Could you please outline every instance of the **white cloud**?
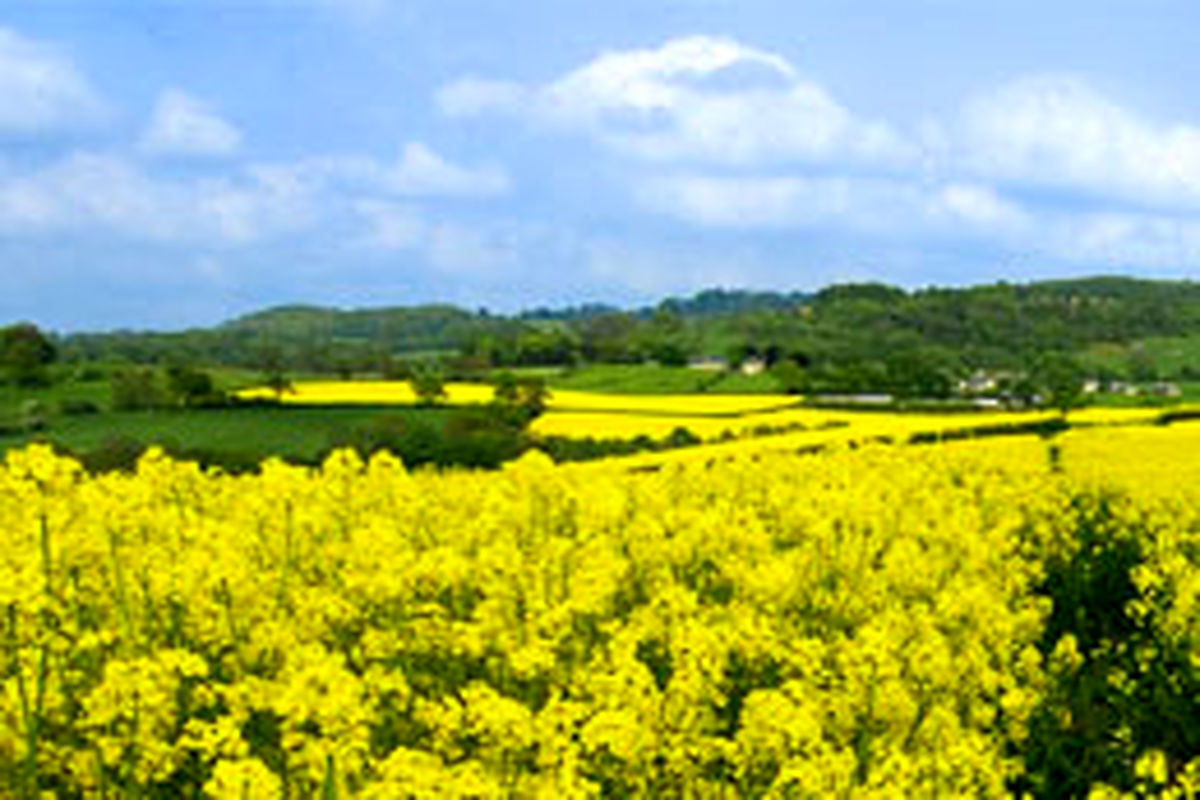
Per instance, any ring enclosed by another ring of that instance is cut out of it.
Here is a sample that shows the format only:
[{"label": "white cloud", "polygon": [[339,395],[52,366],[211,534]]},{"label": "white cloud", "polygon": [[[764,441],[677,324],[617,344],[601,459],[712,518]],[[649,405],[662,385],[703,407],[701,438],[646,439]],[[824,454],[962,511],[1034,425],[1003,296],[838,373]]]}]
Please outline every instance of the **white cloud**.
[{"label": "white cloud", "polygon": [[1041,186],[1080,190],[1130,202],[1200,205],[1200,127],[1184,124],[1156,124],[1113,102],[1080,80],[1061,76],[1035,76],[1018,80],[968,103],[950,144],[966,169],[988,178]]},{"label": "white cloud", "polygon": [[608,239],[598,239],[584,244],[582,248],[584,267],[589,275],[597,279],[649,295],[689,291],[716,286],[743,286],[753,284],[756,278],[763,278],[762,264],[728,251],[716,253],[701,248],[664,246],[660,243],[652,246]]},{"label": "white cloud", "polygon": [[497,241],[475,244],[469,236],[425,222],[417,201],[428,198],[481,197],[508,190],[508,177],[496,167],[465,168],[450,163],[422,144],[410,144],[394,163],[367,158],[318,158],[289,163],[259,164],[212,172],[200,179],[158,176],[151,166],[111,154],[75,152],[36,170],[24,172],[0,171],[0,232],[14,236],[33,236],[72,232],[106,232],[137,241],[233,246],[256,242],[286,233],[317,230],[339,237],[338,226],[350,221],[366,225],[366,232],[356,243],[381,250],[421,246],[443,265],[498,259],[475,257],[487,249],[497,253],[503,249]]},{"label": "white cloud", "polygon": [[[487,276],[493,279],[506,279],[519,264],[520,258],[517,243],[501,234],[453,222],[441,222],[432,228],[427,246],[427,255],[430,265],[441,272],[454,275]],[[507,270],[503,276],[496,273]]]},{"label": "white cloud", "polygon": [[367,231],[354,242],[359,246],[384,251],[410,252],[418,254],[434,269],[451,275],[494,276],[497,271],[518,266],[520,246],[515,233],[493,227],[478,227],[447,220],[432,220],[421,210],[410,205],[374,200],[356,202],[355,210]]},{"label": "white cloud", "polygon": [[415,196],[488,196],[506,193],[510,187],[508,176],[497,167],[490,165],[473,168],[459,166],[448,162],[428,147],[419,143],[408,143],[397,163],[382,169],[380,174],[381,182],[387,189],[397,194]]},{"label": "white cloud", "polygon": [[673,175],[653,178],[640,183],[635,189],[635,199],[644,209],[703,226],[746,229],[763,228],[787,228],[811,224],[836,217],[844,208],[845,181],[840,179],[810,180],[798,177],[717,177],[702,175]]},{"label": "white cloud", "polygon": [[891,165],[913,158],[916,152],[887,125],[857,118],[816,83],[806,79],[783,57],[722,38],[699,36],[670,40],[659,49],[611,51],[550,83],[531,87],[470,77],[443,87],[438,98],[443,112],[456,116],[502,111],[520,115],[535,124],[582,131],[622,153],[652,161],[688,160],[729,165],[757,165],[794,162],[844,162]]},{"label": "white cloud", "polygon": [[1200,263],[1200,218],[1161,214],[1099,212],[1074,215],[1060,215],[1049,222],[1040,236],[1031,242],[1032,247],[1041,249],[1053,256],[1077,263],[1100,264],[1108,268],[1144,267],[1176,270],[1185,274],[1194,273],[1195,264]]},{"label": "white cloud", "polygon": [[512,82],[466,77],[444,86],[437,91],[435,99],[440,110],[449,117],[468,117],[492,111],[515,112],[521,109],[530,99],[530,93],[522,86]]},{"label": "white cloud", "polygon": [[204,103],[179,89],[169,89],[160,94],[151,119],[142,139],[141,146],[148,153],[167,156],[227,156],[236,152],[240,146],[242,138],[241,132]]},{"label": "white cloud", "polygon": [[409,206],[375,200],[364,200],[355,204],[355,210],[365,224],[367,232],[357,240],[357,244],[365,247],[382,250],[409,250],[418,248],[425,242],[428,234],[428,225],[417,210]]},{"label": "white cloud", "polygon": [[916,181],[890,178],[820,177],[737,177],[679,174],[653,177],[640,182],[635,186],[634,200],[646,210],[704,227],[750,230],[759,229],[835,229],[870,235],[905,236],[953,235],[992,236],[1011,233],[1027,224],[1027,215],[1017,205],[1000,197],[990,187],[963,183],[925,185]]},{"label": "white cloud", "polygon": [[392,162],[359,156],[340,156],[311,158],[278,168],[281,174],[287,173],[293,181],[312,185],[341,184],[358,190],[408,198],[431,198],[440,197],[483,198],[505,194],[511,190],[511,182],[506,172],[494,164],[464,166],[450,162],[422,143],[410,142],[405,145],[399,157]]},{"label": "white cloud", "polygon": [[51,46],[22,36],[8,29],[0,28],[0,132],[25,135],[72,127],[93,121],[103,114],[105,105],[70,59]]},{"label": "white cloud", "polygon": [[976,226],[999,233],[1013,233],[1030,226],[1031,220],[1027,212],[1016,204],[999,196],[993,187],[966,183],[954,183],[942,187],[931,194],[925,207],[932,219],[949,223]]},{"label": "white cloud", "polygon": [[198,180],[170,180],[151,177],[123,158],[91,153],[77,153],[30,175],[0,177],[0,229],[10,234],[32,235],[63,232],[105,231],[136,240],[181,243],[239,244],[306,227],[313,214],[310,195],[302,188],[282,180],[268,169],[250,169],[237,176]]}]

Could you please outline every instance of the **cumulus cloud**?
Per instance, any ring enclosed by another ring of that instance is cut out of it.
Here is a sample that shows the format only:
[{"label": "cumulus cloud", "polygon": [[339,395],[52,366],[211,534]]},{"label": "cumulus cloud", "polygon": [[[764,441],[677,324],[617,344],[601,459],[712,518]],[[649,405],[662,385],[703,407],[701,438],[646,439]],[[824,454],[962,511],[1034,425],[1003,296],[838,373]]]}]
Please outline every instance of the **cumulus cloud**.
[{"label": "cumulus cloud", "polygon": [[951,139],[965,168],[990,179],[1077,190],[1135,202],[1200,207],[1200,126],[1156,123],[1107,98],[1080,79],[1060,76],[1032,76],[1016,81],[969,102]]},{"label": "cumulus cloud", "polygon": [[196,157],[229,156],[240,148],[242,134],[238,129],[220,116],[205,103],[178,89],[169,89],[160,94],[150,121],[141,143],[143,150],[153,155]]},{"label": "cumulus cloud", "polygon": [[48,44],[24,37],[8,29],[0,28],[0,133],[26,135],[71,128],[94,121],[104,113],[104,104],[88,81],[67,56]]},{"label": "cumulus cloud", "polygon": [[460,117],[491,112],[515,113],[535,124],[580,131],[625,154],[650,161],[688,160],[733,165],[826,161],[883,164],[902,162],[914,156],[912,148],[886,124],[859,118],[836,101],[821,85],[803,77],[784,57],[723,38],[697,36],[671,40],[657,49],[611,51],[545,85],[531,86],[469,77],[443,87],[437,98],[443,113]]}]

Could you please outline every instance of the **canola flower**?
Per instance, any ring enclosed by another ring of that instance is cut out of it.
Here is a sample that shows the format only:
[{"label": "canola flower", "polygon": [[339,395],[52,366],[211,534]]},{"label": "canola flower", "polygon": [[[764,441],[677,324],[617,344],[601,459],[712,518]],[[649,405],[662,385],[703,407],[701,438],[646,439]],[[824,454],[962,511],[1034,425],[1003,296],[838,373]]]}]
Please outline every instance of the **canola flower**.
[{"label": "canola flower", "polygon": [[[1127,467],[1140,447],[1149,447],[1183,476],[1200,477],[1196,428],[1073,431],[1052,445],[1031,436],[920,447],[864,446],[803,457],[732,442],[726,459],[664,463],[656,472],[629,472],[621,463],[557,468],[536,452],[498,473],[410,472],[387,455],[364,462],[344,451],[315,471],[268,461],[258,475],[231,477],[149,454],[134,473],[91,477],[42,446],[11,453],[0,467],[0,786],[11,796],[408,797],[994,797],[1041,792],[1074,762],[1061,745],[1093,734],[1078,687],[1104,692],[1119,736],[1103,738],[1113,769],[1071,776],[1096,796],[1195,796],[1200,760],[1137,715],[1144,685],[1188,709],[1188,689],[1152,683],[1170,655],[1177,684],[1200,653],[1200,483]],[[1094,563],[1129,554],[1128,584],[1107,610],[1126,625],[1098,636],[1070,606],[1070,590],[1087,595]]]}]

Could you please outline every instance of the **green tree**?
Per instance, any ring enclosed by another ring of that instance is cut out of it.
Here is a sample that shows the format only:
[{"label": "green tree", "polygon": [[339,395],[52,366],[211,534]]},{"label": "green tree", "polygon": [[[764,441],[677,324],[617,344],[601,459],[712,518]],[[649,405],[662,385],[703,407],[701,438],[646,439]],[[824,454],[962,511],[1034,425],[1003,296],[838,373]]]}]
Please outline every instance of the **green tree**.
[{"label": "green tree", "polygon": [[448,398],[441,371],[433,367],[423,367],[414,370],[413,374],[410,380],[410,384],[417,397],[419,406],[434,406]]},{"label": "green tree", "polygon": [[116,411],[136,411],[160,408],[166,404],[166,397],[156,372],[149,368],[128,368],[113,372],[110,380],[112,409]]},{"label": "green tree", "polygon": [[45,384],[48,380],[46,369],[57,357],[57,349],[52,341],[36,326],[30,323],[19,323],[0,330],[0,364],[13,382],[20,386],[33,386]]},{"label": "green tree", "polygon": [[218,405],[224,400],[222,393],[217,390],[211,376],[207,372],[181,365],[175,365],[167,369],[167,390],[174,401],[183,406],[190,407]]},{"label": "green tree", "polygon": [[1083,399],[1084,370],[1078,362],[1065,353],[1051,352],[1044,354],[1035,360],[1029,371],[1030,382],[1037,388],[1042,400],[1042,404],[1059,410],[1064,415],[1072,408],[1079,406]]}]

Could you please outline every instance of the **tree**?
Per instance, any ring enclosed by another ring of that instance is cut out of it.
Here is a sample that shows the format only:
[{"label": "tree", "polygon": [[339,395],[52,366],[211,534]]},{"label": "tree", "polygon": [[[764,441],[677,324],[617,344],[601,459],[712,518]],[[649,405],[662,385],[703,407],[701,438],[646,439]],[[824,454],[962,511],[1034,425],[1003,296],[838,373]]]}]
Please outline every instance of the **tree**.
[{"label": "tree", "polygon": [[777,383],[781,391],[787,394],[805,394],[811,389],[807,374],[801,366],[791,359],[784,359],[773,366],[770,373]]},{"label": "tree", "polygon": [[112,409],[118,411],[136,411],[153,409],[162,407],[165,403],[163,390],[159,383],[158,377],[154,370],[147,368],[130,368],[114,372],[111,377]]},{"label": "tree", "polygon": [[46,367],[57,358],[57,349],[52,341],[32,323],[19,323],[0,330],[0,364],[13,382],[21,386],[35,386],[47,383]]},{"label": "tree", "polygon": [[1029,380],[1038,389],[1043,404],[1059,410],[1064,415],[1072,408],[1081,404],[1083,397],[1084,372],[1081,366],[1067,354],[1058,352],[1049,352],[1036,359],[1030,370]]},{"label": "tree", "polygon": [[280,370],[275,370],[265,374],[263,384],[274,393],[276,402],[281,402],[284,394],[296,392],[294,386],[291,380]]},{"label": "tree", "polygon": [[185,366],[176,365],[168,368],[167,375],[168,392],[177,403],[185,407],[208,406],[219,405],[224,399],[222,393],[217,390],[211,376],[206,372]]},{"label": "tree", "polygon": [[446,399],[447,395],[442,375],[436,368],[424,367],[414,370],[410,383],[414,393],[417,397],[419,406],[433,406]]},{"label": "tree", "polygon": [[276,402],[281,402],[285,393],[294,391],[293,385],[285,372],[283,355],[281,350],[274,345],[264,344],[259,347],[255,358],[263,375],[262,383],[274,393]]},{"label": "tree", "polygon": [[518,377],[511,372],[505,371],[496,375],[493,379],[494,392],[493,407],[506,416],[512,418],[523,428],[544,412],[549,398],[549,392],[543,379],[535,376]]}]

